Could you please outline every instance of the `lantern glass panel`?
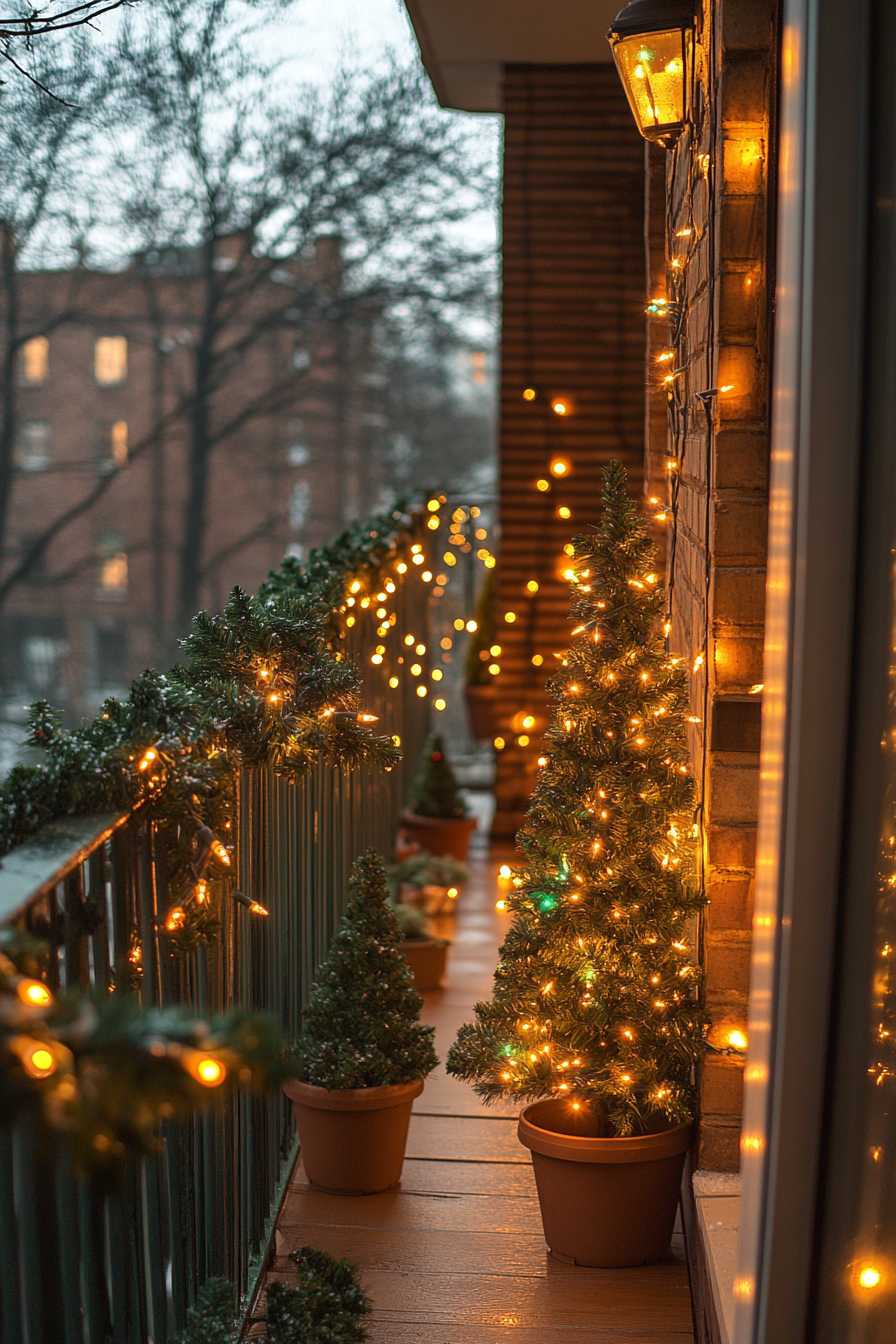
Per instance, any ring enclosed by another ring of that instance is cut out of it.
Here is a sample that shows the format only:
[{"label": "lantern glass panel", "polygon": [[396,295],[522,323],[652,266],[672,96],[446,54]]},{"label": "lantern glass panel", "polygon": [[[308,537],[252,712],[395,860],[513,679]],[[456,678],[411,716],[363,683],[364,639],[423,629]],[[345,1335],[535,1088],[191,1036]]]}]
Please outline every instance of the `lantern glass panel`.
[{"label": "lantern glass panel", "polygon": [[672,132],[680,129],[684,121],[685,77],[685,33],[678,29],[623,38],[614,43],[613,52],[617,67],[640,131],[647,139],[660,140]]}]

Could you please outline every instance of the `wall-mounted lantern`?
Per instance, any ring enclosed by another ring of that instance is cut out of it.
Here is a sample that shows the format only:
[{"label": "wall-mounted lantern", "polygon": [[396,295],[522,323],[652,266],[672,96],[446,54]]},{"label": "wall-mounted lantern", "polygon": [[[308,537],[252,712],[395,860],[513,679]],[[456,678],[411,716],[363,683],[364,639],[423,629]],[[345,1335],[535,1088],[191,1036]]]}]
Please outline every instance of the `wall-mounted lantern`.
[{"label": "wall-mounted lantern", "polygon": [[694,0],[633,0],[618,15],[607,34],[618,71],[641,134],[648,140],[667,145],[682,131],[686,115],[687,75],[693,52]]}]

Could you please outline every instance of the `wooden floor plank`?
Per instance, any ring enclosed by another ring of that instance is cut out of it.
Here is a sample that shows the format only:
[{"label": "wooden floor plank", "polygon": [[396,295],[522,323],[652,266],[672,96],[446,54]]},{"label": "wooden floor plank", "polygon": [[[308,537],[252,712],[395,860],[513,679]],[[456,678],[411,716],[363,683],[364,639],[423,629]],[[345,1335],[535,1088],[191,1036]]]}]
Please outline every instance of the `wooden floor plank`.
[{"label": "wooden floor plank", "polygon": [[461,1159],[485,1162],[505,1162],[531,1166],[531,1158],[528,1151],[517,1139],[516,1125],[495,1123],[487,1119],[472,1117],[459,1119],[444,1115],[414,1114],[411,1118],[407,1149],[407,1157]]},{"label": "wooden floor plank", "polygon": [[[466,1194],[487,1195],[492,1198],[511,1197],[537,1197],[532,1167],[520,1164],[431,1161],[423,1159],[406,1159],[402,1173],[401,1194],[433,1192],[459,1195]],[[312,1188],[300,1162],[290,1184],[292,1190],[308,1190]]]},{"label": "wooden floor plank", "polygon": [[692,1332],[632,1333],[623,1326],[614,1326],[608,1330],[597,1330],[593,1327],[561,1329],[550,1327],[528,1328],[524,1327],[477,1325],[473,1335],[467,1325],[441,1325],[434,1327],[431,1323],[381,1322],[374,1317],[367,1326],[370,1344],[477,1344],[686,1344],[693,1339]]},{"label": "wooden floor plank", "polygon": [[527,1198],[508,1197],[497,1199],[474,1195],[459,1195],[452,1199],[433,1193],[406,1195],[399,1191],[369,1196],[338,1196],[312,1190],[291,1189],[286,1197],[278,1225],[285,1230],[300,1224],[333,1225],[347,1227],[426,1229],[474,1232],[542,1234],[542,1225],[537,1202]]},{"label": "wooden floor plank", "polygon": [[[684,1332],[690,1328],[690,1307],[686,1287],[651,1295],[618,1277],[610,1282],[585,1275],[572,1280],[559,1276],[504,1276],[500,1275],[376,1270],[366,1266],[361,1280],[372,1301],[375,1318],[395,1322],[539,1328],[596,1329],[611,1330],[624,1320],[626,1330],[635,1333]],[[295,1275],[273,1273],[271,1277],[290,1281]],[[500,1246],[495,1246],[494,1254],[500,1258]]]},{"label": "wooden floor plank", "polygon": [[[303,1244],[315,1245],[334,1253],[337,1247],[351,1262],[363,1264],[366,1270],[430,1272],[439,1275],[454,1272],[510,1278],[553,1278],[565,1282],[567,1292],[574,1281],[589,1279],[609,1292],[635,1292],[657,1304],[667,1295],[679,1293],[686,1278],[683,1265],[674,1259],[625,1271],[596,1269],[568,1265],[550,1256],[541,1234],[506,1234],[497,1239],[493,1234],[457,1233],[434,1229],[424,1237],[405,1230],[305,1226],[278,1232],[277,1251],[279,1272],[291,1272],[287,1255]],[[305,1242],[296,1239],[307,1233]]]}]

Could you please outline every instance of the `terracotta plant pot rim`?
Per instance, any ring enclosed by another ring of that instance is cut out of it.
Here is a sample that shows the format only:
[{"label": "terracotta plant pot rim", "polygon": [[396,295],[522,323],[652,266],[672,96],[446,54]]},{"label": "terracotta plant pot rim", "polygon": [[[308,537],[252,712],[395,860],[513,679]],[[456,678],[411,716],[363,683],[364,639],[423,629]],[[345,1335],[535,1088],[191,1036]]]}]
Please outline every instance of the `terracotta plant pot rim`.
[{"label": "terracotta plant pot rim", "polygon": [[693,1128],[691,1123],[680,1124],[658,1133],[626,1137],[593,1138],[558,1133],[537,1123],[538,1118],[546,1119],[545,1109],[555,1109],[560,1103],[549,1100],[536,1103],[523,1110],[519,1117],[518,1136],[521,1143],[534,1152],[557,1159],[576,1162],[613,1164],[642,1162],[669,1158],[687,1151],[692,1142]]},{"label": "terracotta plant pot rim", "polygon": [[316,1109],[335,1111],[351,1111],[384,1110],[400,1105],[414,1099],[424,1090],[424,1079],[419,1079],[400,1084],[352,1089],[329,1089],[292,1079],[284,1083],[284,1093],[290,1100]]},{"label": "terracotta plant pot rim", "polygon": [[415,825],[438,826],[444,825],[451,826],[465,826],[472,830],[477,827],[477,818],[473,816],[451,817],[428,817],[414,813],[409,809],[404,809],[401,815],[401,820]]},{"label": "terracotta plant pot rim", "polygon": [[399,949],[403,950],[408,947],[412,947],[419,946],[423,944],[434,944],[440,946],[448,947],[452,945],[450,940],[433,935],[424,934],[416,937],[402,939],[399,945]]}]

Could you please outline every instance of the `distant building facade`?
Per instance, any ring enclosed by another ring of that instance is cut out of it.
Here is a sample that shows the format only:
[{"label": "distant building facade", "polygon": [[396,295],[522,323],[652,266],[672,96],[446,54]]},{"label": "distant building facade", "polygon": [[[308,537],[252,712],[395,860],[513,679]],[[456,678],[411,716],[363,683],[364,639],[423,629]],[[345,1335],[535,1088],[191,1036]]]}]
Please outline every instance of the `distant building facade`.
[{"label": "distant building facade", "polygon": [[[72,515],[6,599],[0,618],[0,690],[8,718],[39,695],[64,707],[70,719],[94,711],[108,694],[120,694],[144,667],[169,661],[179,636],[176,614],[180,556],[193,524],[188,507],[192,480],[190,403],[204,295],[198,250],[173,248],[141,257],[125,272],[31,272],[19,276],[21,345],[17,353],[15,471],[12,518],[1,574],[13,573],[51,522]],[[251,592],[286,553],[301,557],[376,504],[384,486],[378,476],[379,443],[386,422],[377,407],[385,381],[373,356],[374,312],[347,314],[338,301],[341,269],[338,238],[322,238],[312,258],[278,267],[259,277],[224,244],[213,264],[222,275],[242,266],[253,292],[243,295],[219,337],[231,365],[204,409],[212,423],[205,527],[201,529],[199,608],[220,609],[235,583]],[[310,322],[305,309],[289,308],[290,288],[323,295]]]}]

